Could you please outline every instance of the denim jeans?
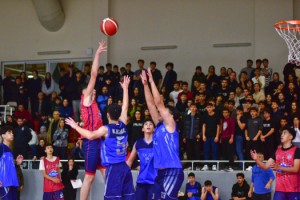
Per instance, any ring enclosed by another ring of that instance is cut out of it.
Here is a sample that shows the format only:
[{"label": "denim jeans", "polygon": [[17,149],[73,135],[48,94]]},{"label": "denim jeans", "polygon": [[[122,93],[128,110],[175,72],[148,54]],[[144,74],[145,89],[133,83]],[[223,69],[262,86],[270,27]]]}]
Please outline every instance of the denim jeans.
[{"label": "denim jeans", "polygon": [[[244,159],[243,149],[244,137],[242,136],[235,136],[235,150],[238,157],[238,160],[243,161]],[[242,169],[243,164],[242,166],[242,163],[239,163],[239,165]]]},{"label": "denim jeans", "polygon": [[72,100],[72,103],[74,115],[74,119],[77,123],[80,119],[80,104],[81,100]]},{"label": "denim jeans", "polygon": [[218,149],[219,143],[214,142],[214,137],[207,137],[205,142],[204,143],[204,159],[206,160],[210,160],[209,157],[210,157],[210,153],[212,153],[212,160],[217,160],[218,158]]}]

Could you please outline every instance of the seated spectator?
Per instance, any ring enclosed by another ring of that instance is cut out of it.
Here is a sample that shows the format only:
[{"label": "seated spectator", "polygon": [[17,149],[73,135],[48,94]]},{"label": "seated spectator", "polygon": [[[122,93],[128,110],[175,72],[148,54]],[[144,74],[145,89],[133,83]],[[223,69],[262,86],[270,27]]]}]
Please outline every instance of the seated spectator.
[{"label": "seated spectator", "polygon": [[195,90],[194,81],[196,80],[200,83],[204,83],[206,80],[204,73],[202,72],[202,68],[201,66],[197,66],[195,70],[195,72],[192,78],[191,85],[191,91],[194,92]]},{"label": "seated spectator", "polygon": [[53,80],[50,72],[48,72],[45,74],[45,78],[42,84],[42,88],[41,89],[45,96],[45,99],[49,101],[51,97],[51,95],[54,90],[54,80]]},{"label": "seated spectator", "polygon": [[103,86],[101,90],[101,94],[97,97],[97,100],[96,100],[100,109],[100,111],[102,115],[103,117],[104,115],[103,116],[104,112],[104,111],[107,105],[107,101],[109,97],[108,89],[107,86]]},{"label": "seated spectator", "polygon": [[56,99],[59,98],[57,93],[55,90],[53,93],[52,91],[51,97],[49,102],[51,110],[49,111],[52,112],[55,110],[56,110]]},{"label": "seated spectator", "polygon": [[59,120],[59,124],[57,129],[56,130],[53,135],[53,141],[54,151],[54,155],[57,156],[61,159],[67,159],[67,151],[68,141],[69,131],[65,126],[65,122],[63,118]]},{"label": "seated spectator", "polygon": [[193,100],[194,97],[192,92],[188,90],[188,83],[186,82],[182,82],[182,93],[181,91],[178,95],[178,101],[180,101],[181,94],[185,94],[187,95],[187,99],[189,100]]},{"label": "seated spectator", "polygon": [[33,114],[35,118],[35,119],[40,120],[40,118],[43,112],[46,116],[50,115],[51,110],[50,106],[49,101],[48,101],[44,99],[44,94],[41,92],[39,92],[37,96],[37,100],[35,105],[34,103],[32,110],[33,110]]},{"label": "seated spectator", "polygon": [[63,191],[64,197],[65,200],[76,200],[76,197],[77,189],[74,189],[71,182],[76,180],[78,175],[78,170],[73,158],[69,158],[68,161],[67,165],[65,165],[61,174],[62,184],[63,182],[64,187]]},{"label": "seated spectator", "polygon": [[63,105],[60,107],[58,111],[60,112],[60,116],[64,118],[72,117],[73,113],[72,106],[70,105],[69,104],[68,100],[66,99],[63,100]]},{"label": "seated spectator", "polygon": [[141,111],[141,108],[137,103],[136,99],[133,98],[133,100],[132,98],[128,109],[128,113],[131,118],[134,117],[135,112],[137,111]]},{"label": "seated spectator", "polygon": [[297,117],[296,114],[293,118],[293,122],[292,125],[293,123],[292,129],[293,127],[296,133],[296,135],[292,142],[294,145],[299,147],[300,149],[300,127],[299,114]]},{"label": "seated spectator", "polygon": [[76,146],[72,149],[72,153],[71,153],[73,158],[76,160],[83,160],[84,158],[84,153],[82,148],[83,142],[84,141],[80,138],[79,137],[75,145]]},{"label": "seated spectator", "polygon": [[128,125],[128,132],[130,133],[129,136],[128,140],[130,149],[132,149],[133,146],[135,142],[139,139],[143,137],[143,130],[142,132],[143,124],[142,115],[140,110],[136,110],[134,114],[134,116],[131,121]]},{"label": "seated spectator", "polygon": [[196,175],[192,172],[188,174],[188,183],[186,185],[185,196],[186,200],[200,200],[201,192],[201,185],[200,183],[196,181],[195,176]]},{"label": "seated spectator", "polygon": [[264,91],[266,83],[265,80],[265,76],[262,76],[259,69],[255,69],[255,76],[251,79],[253,82],[253,84],[258,83],[260,86],[261,90],[262,90]]},{"label": "seated spectator", "polygon": [[245,181],[244,174],[242,173],[237,173],[236,175],[237,179],[237,183],[234,184],[232,188],[232,194],[231,192],[232,200],[248,200],[248,194],[250,187],[246,180]]},{"label": "seated spectator", "polygon": [[18,105],[21,104],[23,104],[26,110],[27,108],[28,110],[28,105],[29,101],[28,100],[28,96],[23,85],[21,85],[20,87],[19,85],[16,101]]},{"label": "seated spectator", "polygon": [[260,85],[259,83],[255,83],[254,85],[254,89],[253,98],[255,101],[257,105],[260,101],[264,101],[265,99],[265,95],[263,91],[261,90]]},{"label": "seated spectator", "polygon": [[48,144],[52,144],[52,140],[54,133],[57,129],[59,127],[60,113],[58,111],[54,111],[52,116],[53,117],[49,119],[50,123],[47,131],[46,137],[46,141]]},{"label": "seated spectator", "polygon": [[7,115],[6,117],[6,121],[5,125],[10,126],[14,128],[17,126],[16,122],[12,116],[11,115]]},{"label": "seated spectator", "polygon": [[44,157],[46,156],[45,149],[45,139],[41,138],[40,140],[39,138],[39,144],[37,146],[37,151],[36,156],[32,159],[35,160],[39,160]]},{"label": "seated spectator", "polygon": [[20,118],[22,118],[23,119],[25,124],[30,127],[34,126],[33,125],[33,119],[29,111],[30,110],[25,109],[24,105],[23,104],[19,104],[16,111],[14,113],[14,117],[15,119]]},{"label": "seated spectator", "polygon": [[220,200],[219,197],[219,189],[217,187],[213,186],[211,181],[210,180],[206,180],[204,183],[204,187],[202,187],[201,196],[201,200]]},{"label": "seated spectator", "polygon": [[138,106],[142,107],[143,106],[145,102],[144,96],[142,93],[141,95],[140,88],[136,87],[133,89],[133,94],[131,98],[131,99],[135,99]]},{"label": "seated spectator", "polygon": [[[266,170],[265,170],[261,168],[256,164],[255,164],[252,169],[252,177],[250,189],[248,195],[248,196],[254,200],[260,199],[267,200],[271,200],[271,187],[272,183],[275,178],[275,177],[272,170],[269,168]],[[264,155],[261,153],[257,153],[257,160],[260,160],[258,161],[263,162],[264,160]]]}]

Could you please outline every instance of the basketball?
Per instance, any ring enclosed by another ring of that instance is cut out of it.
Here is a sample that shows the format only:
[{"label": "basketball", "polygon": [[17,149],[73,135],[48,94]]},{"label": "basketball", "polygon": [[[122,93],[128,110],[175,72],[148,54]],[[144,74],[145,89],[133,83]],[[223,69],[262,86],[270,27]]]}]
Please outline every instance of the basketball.
[{"label": "basketball", "polygon": [[118,24],[116,20],[112,18],[106,18],[104,19],[103,19],[100,25],[100,28],[101,32],[108,36],[113,36],[118,30]]}]

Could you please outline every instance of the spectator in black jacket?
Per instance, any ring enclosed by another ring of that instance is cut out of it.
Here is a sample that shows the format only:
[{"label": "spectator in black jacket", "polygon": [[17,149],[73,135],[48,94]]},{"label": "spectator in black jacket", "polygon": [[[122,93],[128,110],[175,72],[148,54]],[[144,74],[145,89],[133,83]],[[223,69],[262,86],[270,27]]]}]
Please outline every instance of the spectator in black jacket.
[{"label": "spectator in black jacket", "polygon": [[248,194],[250,187],[246,180],[244,178],[244,174],[242,173],[237,173],[236,178],[237,176],[237,183],[234,184],[232,188],[232,194],[231,192],[232,200],[242,199],[247,200],[248,200]]},{"label": "spectator in black jacket", "polygon": [[73,158],[70,158],[68,161],[67,165],[64,168],[61,175],[62,180],[64,187],[63,191],[64,197],[65,200],[75,200],[76,198],[76,193],[77,189],[74,189],[72,186],[71,182],[76,180],[77,179],[78,171],[77,166],[76,166]]},{"label": "spectator in black jacket", "polygon": [[191,104],[187,113],[183,118],[182,123],[183,123],[182,128],[183,139],[183,143],[186,143],[186,151],[188,160],[200,160],[201,156],[200,154],[201,150],[201,143],[200,139],[201,133],[201,125],[200,116],[197,112],[197,108],[195,104]]},{"label": "spectator in black jacket", "polygon": [[5,77],[3,81],[3,92],[4,104],[7,104],[7,102],[12,101],[16,101],[16,99],[14,99],[14,91],[16,90],[16,86],[15,77],[14,79],[11,75],[11,72],[8,68],[5,72]]},{"label": "spectator in black jacket", "polygon": [[41,92],[42,83],[42,79],[38,76],[38,72],[39,71],[35,70],[31,73],[33,74],[33,78],[29,79],[28,82],[28,95],[30,99],[30,103],[32,110],[37,101],[37,96],[39,92]]},{"label": "spectator in black jacket", "polygon": [[24,119],[20,118],[17,118],[17,126],[14,130],[14,153],[15,159],[18,155],[22,155],[24,158],[25,159],[29,159],[27,150],[28,146],[28,142],[30,141],[32,137],[31,132],[28,126],[24,125]]},{"label": "spectator in black jacket", "polygon": [[167,62],[165,66],[167,70],[167,71],[164,78],[163,82],[162,87],[165,87],[166,89],[166,95],[169,96],[169,93],[173,90],[173,86],[174,84],[177,80],[177,73],[173,70],[174,68],[174,64],[170,62],[168,62],[168,64]]},{"label": "spectator in black jacket", "polygon": [[33,105],[33,117],[38,120],[41,118],[42,113],[48,116],[49,114],[50,116],[51,110],[50,106],[49,101],[45,100],[44,98],[44,94],[41,92],[39,92],[37,96],[37,100],[36,104]]},{"label": "spectator in black jacket", "polygon": [[67,92],[72,94],[72,102],[74,115],[74,119],[75,121],[79,121],[80,111],[80,103],[81,99],[82,91],[85,87],[86,86],[84,78],[82,76],[82,72],[77,70],[75,79],[72,80],[72,89],[68,90],[69,91]]}]

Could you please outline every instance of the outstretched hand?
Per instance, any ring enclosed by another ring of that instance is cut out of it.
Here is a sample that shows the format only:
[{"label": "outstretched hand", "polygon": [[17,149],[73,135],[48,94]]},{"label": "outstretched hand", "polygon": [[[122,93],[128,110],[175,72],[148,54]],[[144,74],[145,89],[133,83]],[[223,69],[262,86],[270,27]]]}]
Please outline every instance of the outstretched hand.
[{"label": "outstretched hand", "polygon": [[140,74],[141,80],[143,85],[147,85],[148,84],[147,77],[145,70],[142,70],[142,73]]},{"label": "outstretched hand", "polygon": [[65,123],[70,126],[74,129],[78,126],[78,123],[74,121],[70,116],[69,118],[67,118],[65,119]]},{"label": "outstretched hand", "polygon": [[128,76],[124,76],[123,82],[120,82],[121,87],[124,89],[129,87],[130,79],[130,77]]},{"label": "outstretched hand", "polygon": [[22,155],[18,155],[16,159],[16,163],[17,165],[21,165],[23,161],[23,156]]},{"label": "outstretched hand", "polygon": [[147,73],[149,80],[150,85],[153,81],[153,78],[150,66],[147,70]]},{"label": "outstretched hand", "polygon": [[99,41],[99,46],[96,52],[97,55],[99,55],[103,52],[107,51],[107,47],[105,41],[103,40],[102,39],[100,43]]}]

